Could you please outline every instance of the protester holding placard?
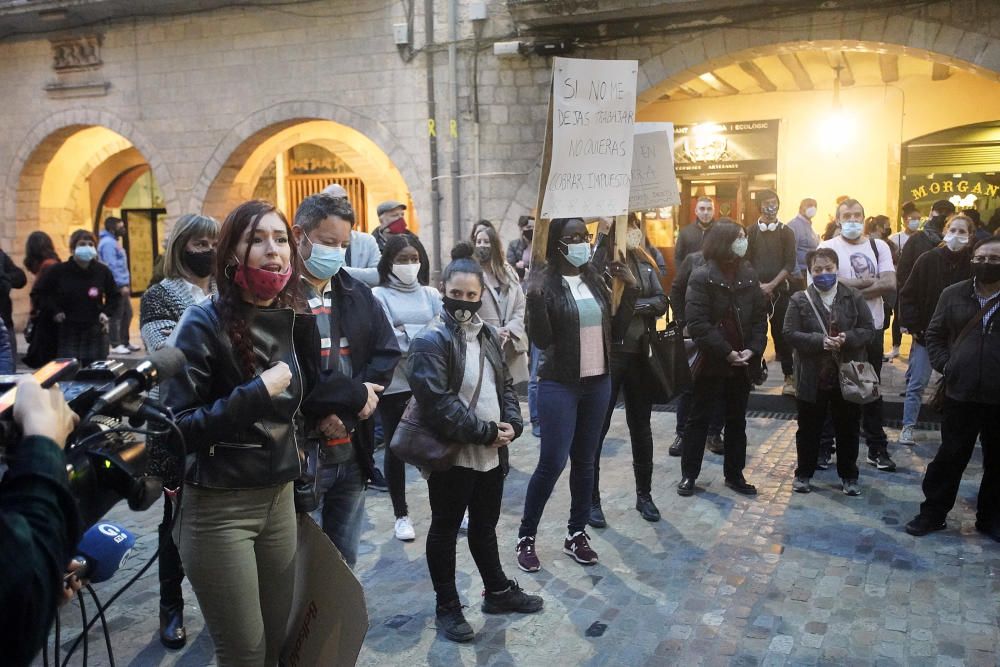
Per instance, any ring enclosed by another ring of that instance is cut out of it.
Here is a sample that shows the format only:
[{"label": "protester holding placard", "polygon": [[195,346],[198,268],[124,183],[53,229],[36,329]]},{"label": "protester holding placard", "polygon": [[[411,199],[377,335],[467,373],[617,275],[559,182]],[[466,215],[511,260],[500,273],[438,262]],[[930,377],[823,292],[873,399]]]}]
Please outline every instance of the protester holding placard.
[{"label": "protester holding placard", "polygon": [[[636,509],[647,522],[659,521],[660,513],[651,496],[651,487],[653,464],[653,440],[651,428],[652,395],[649,390],[646,368],[648,361],[650,332],[654,331],[657,318],[665,314],[668,306],[667,298],[662,289],[655,261],[645,249],[645,235],[638,216],[633,214],[629,219],[625,252],[627,265],[637,278],[639,293],[632,318],[623,337],[613,341],[610,361],[611,395],[594,462],[594,483],[592,506],[588,523],[594,528],[604,528],[607,524],[601,505],[599,482],[600,460],[604,440],[607,435],[619,391],[623,391],[627,423],[630,435],[636,488]],[[610,237],[605,236],[595,251],[594,263],[598,271],[603,271],[607,258],[619,252]]]},{"label": "protester holding placard", "polygon": [[612,342],[621,340],[630,324],[639,290],[636,279],[625,265],[614,261],[608,265],[608,272],[626,284],[617,312],[612,316],[611,294],[598,270],[590,264],[590,236],[582,218],[554,218],[548,226],[545,266],[534,268],[526,281],[528,337],[540,350],[538,401],[541,432],[539,460],[528,486],[516,550],[519,568],[530,573],[540,570],[540,563],[535,551],[535,538],[542,512],[567,462],[571,460],[571,505],[564,551],[581,564],[592,565],[598,561],[585,530],[589,516],[593,487],[594,459],[611,390],[610,365]]}]

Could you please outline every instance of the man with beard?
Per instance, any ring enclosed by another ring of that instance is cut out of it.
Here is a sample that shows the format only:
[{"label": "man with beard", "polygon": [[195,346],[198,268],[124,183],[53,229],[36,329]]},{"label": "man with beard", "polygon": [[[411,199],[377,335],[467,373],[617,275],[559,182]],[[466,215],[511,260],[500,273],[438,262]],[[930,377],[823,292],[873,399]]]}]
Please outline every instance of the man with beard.
[{"label": "man with beard", "polygon": [[705,236],[712,226],[714,221],[714,202],[710,197],[702,196],[696,201],[695,208],[696,220],[691,224],[681,228],[678,235],[675,251],[675,266],[679,267],[687,256],[701,250]]}]

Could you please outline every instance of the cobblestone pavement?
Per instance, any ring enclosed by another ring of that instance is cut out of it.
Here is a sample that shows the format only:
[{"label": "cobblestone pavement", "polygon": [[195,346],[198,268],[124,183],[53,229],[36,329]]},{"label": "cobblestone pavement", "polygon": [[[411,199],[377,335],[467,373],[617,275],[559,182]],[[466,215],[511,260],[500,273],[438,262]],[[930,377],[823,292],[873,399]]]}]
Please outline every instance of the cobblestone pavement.
[{"label": "cobblestone pavement", "polygon": [[[747,477],[761,493],[750,500],[723,487],[721,458],[707,453],[698,495],[680,499],[672,488],[679,478],[679,460],[665,456],[675,426],[673,413],[655,413],[652,421],[657,442],[654,497],[664,516],[660,523],[646,523],[634,509],[634,486],[622,410],[618,410],[605,449],[601,482],[609,528],[589,531],[601,560],[595,567],[581,567],[560,552],[569,504],[565,472],[546,510],[537,539],[543,569],[534,576],[517,570],[512,550],[526,485],[536,460],[537,441],[529,435],[515,443],[498,534],[504,568],[526,588],[545,597],[545,611],[531,616],[484,616],[478,607],[482,587],[463,539],[459,541],[458,586],[477,636],[474,643],[459,645],[437,638],[433,623],[434,599],[422,551],[429,520],[425,483],[412,470],[407,492],[418,540],[407,544],[395,540],[389,494],[368,491],[366,526],[357,570],[368,596],[370,627],[359,665],[874,665],[998,665],[1000,604],[1000,545],[973,531],[974,503],[982,468],[978,449],[945,531],[918,539],[901,529],[917,510],[922,474],[937,445],[937,433],[926,433],[915,448],[890,445],[900,470],[883,474],[862,463],[863,497],[851,499],[841,494],[834,470],[818,471],[813,494],[792,494],[795,421],[750,419]],[[108,612],[118,665],[213,665],[211,643],[189,588],[186,612],[190,641],[184,651],[166,651],[157,640],[157,582],[151,571]],[[159,506],[140,516],[118,507],[109,515],[141,533],[139,554],[115,580],[98,587],[105,598],[140,567],[155,546]],[[63,611],[63,646],[80,622],[75,603]],[[99,631],[92,632],[90,665],[108,664]]]}]

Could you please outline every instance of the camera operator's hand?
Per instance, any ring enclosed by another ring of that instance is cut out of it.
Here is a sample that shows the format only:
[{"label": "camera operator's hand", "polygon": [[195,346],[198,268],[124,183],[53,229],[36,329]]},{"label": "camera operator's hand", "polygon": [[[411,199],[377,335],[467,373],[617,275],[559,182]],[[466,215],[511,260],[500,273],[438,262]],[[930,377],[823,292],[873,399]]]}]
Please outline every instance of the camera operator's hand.
[{"label": "camera operator's hand", "polygon": [[17,393],[13,410],[14,419],[21,426],[24,436],[40,435],[51,439],[62,449],[68,437],[79,421],[79,417],[69,407],[57,386],[44,390],[33,376],[28,375],[23,377],[17,384]]},{"label": "camera operator's hand", "polygon": [[59,312],[54,315],[53,318],[54,321],[59,324],[63,323],[66,319],[66,316],[64,312]]},{"label": "camera operator's hand", "polygon": [[75,575],[76,571],[83,567],[84,564],[72,558],[66,570],[67,573],[64,579],[64,587],[58,603],[60,607],[71,601],[79,591],[87,582],[80,579]]},{"label": "camera operator's hand", "polygon": [[264,383],[268,393],[272,398],[278,396],[289,386],[292,379],[292,373],[287,363],[280,361],[261,373],[260,378]]}]

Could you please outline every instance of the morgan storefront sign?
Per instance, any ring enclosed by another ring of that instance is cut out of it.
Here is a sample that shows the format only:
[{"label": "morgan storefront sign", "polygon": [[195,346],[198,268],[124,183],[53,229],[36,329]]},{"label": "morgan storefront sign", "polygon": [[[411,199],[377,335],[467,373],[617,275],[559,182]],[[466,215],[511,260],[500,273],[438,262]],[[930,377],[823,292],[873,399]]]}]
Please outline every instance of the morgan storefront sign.
[{"label": "morgan storefront sign", "polygon": [[911,200],[918,200],[945,195],[966,195],[970,194],[988,197],[997,197],[1000,192],[1000,184],[995,184],[971,176],[967,178],[957,178],[937,179],[930,182],[917,185],[908,184]]},{"label": "morgan storefront sign", "polygon": [[778,134],[779,120],[760,120],[719,123],[705,123],[690,125],[674,125],[674,153],[675,171],[678,176],[709,176],[730,173],[759,174],[776,172],[777,166]]}]

